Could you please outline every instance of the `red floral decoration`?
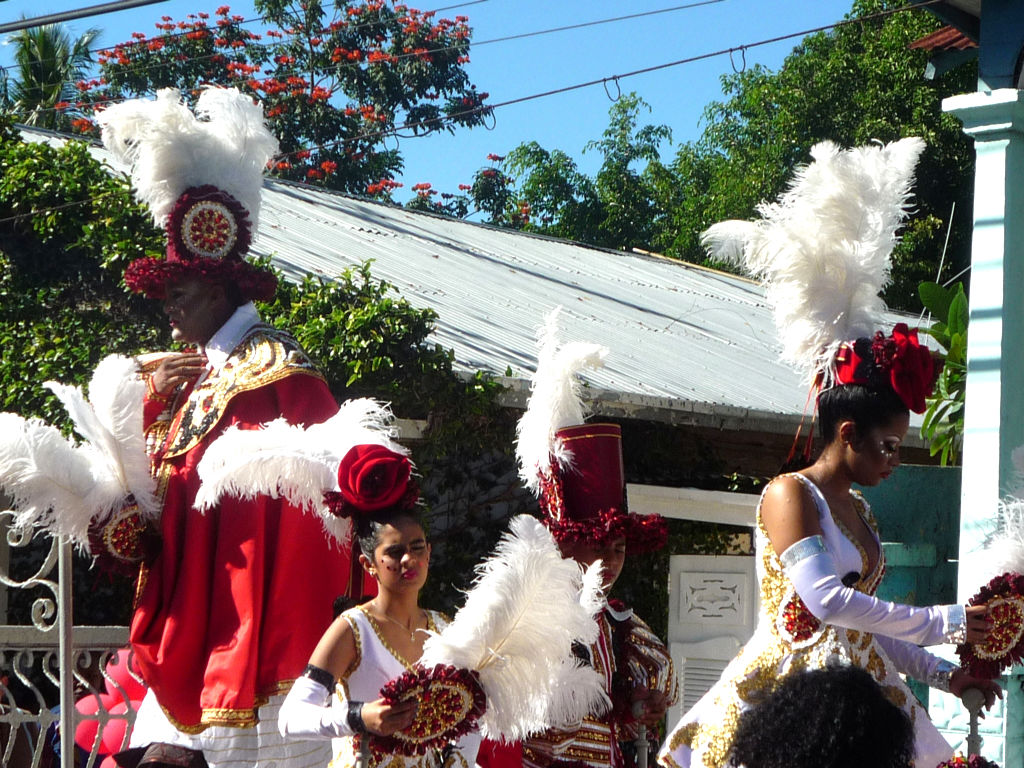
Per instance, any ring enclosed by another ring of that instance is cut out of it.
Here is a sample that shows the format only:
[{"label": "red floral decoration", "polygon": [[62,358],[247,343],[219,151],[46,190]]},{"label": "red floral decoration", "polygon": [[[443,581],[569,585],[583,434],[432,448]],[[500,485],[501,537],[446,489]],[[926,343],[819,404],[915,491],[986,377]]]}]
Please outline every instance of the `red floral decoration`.
[{"label": "red floral decoration", "polygon": [[958,645],[957,650],[961,666],[976,678],[993,679],[999,676],[1003,670],[1024,659],[1024,575],[1017,573],[1004,573],[994,578],[970,600],[969,605],[987,605],[989,609],[988,615],[993,625],[986,641],[982,643]]},{"label": "red floral decoration", "polygon": [[931,394],[942,365],[937,365],[930,350],[919,343],[917,329],[910,329],[904,322],[894,326],[891,336],[887,337],[881,332],[876,333],[871,345],[876,366],[888,374],[890,384],[909,409],[921,414],[926,408],[926,398]]},{"label": "red floral decoration", "polygon": [[821,630],[822,624],[820,620],[811,613],[799,596],[794,593],[781,610],[780,623],[776,626],[786,638],[793,644],[800,644],[812,638]]},{"label": "red floral decoration", "polygon": [[189,261],[169,261],[164,259],[142,258],[131,262],[125,272],[124,280],[129,289],[153,299],[164,300],[167,282],[190,277],[199,277],[212,282],[229,283],[236,286],[242,298],[248,301],[272,301],[276,290],[277,278],[272,272],[258,268],[240,259],[231,261],[208,259],[197,259]]},{"label": "red floral decoration", "polygon": [[642,515],[624,512],[615,508],[601,511],[596,516],[580,520],[575,520],[563,515],[559,520],[549,517],[545,518],[544,523],[559,544],[578,543],[588,543],[599,547],[620,539],[625,539],[628,553],[633,554],[654,551],[664,546],[667,540],[668,532],[667,522],[659,515]]},{"label": "red floral decoration", "polygon": [[324,501],[331,512],[340,517],[368,514],[390,508],[410,509],[418,499],[418,488],[411,476],[411,464],[407,457],[379,444],[362,444],[351,448],[339,464],[338,477],[340,491],[324,493]]},{"label": "red floral decoration", "polygon": [[965,757],[959,753],[951,759],[940,763],[936,768],[1000,768],[997,764],[979,755],[975,754]]},{"label": "red floral decoration", "polygon": [[486,710],[486,698],[476,672],[447,665],[438,664],[430,670],[418,666],[408,670],[399,677],[385,684],[379,694],[388,705],[416,698],[418,705],[416,717],[410,726],[389,736],[371,735],[371,747],[382,752],[411,756],[424,754],[429,750],[441,748],[473,729]]},{"label": "red floral decoration", "polygon": [[926,398],[931,395],[942,368],[942,361],[934,357],[929,349],[919,343],[917,329],[911,329],[904,323],[898,323],[888,337],[879,330],[871,340],[864,338],[842,344],[835,357],[833,382],[830,386],[857,384],[876,387],[887,385],[899,396],[909,410],[922,414],[926,407]]}]

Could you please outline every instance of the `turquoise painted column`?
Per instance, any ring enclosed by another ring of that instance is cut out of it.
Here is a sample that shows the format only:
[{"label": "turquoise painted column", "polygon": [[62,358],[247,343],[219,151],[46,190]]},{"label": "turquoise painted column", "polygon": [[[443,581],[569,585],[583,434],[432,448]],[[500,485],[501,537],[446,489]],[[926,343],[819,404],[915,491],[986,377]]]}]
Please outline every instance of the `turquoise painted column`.
[{"label": "turquoise painted column", "polygon": [[[1014,485],[1015,474],[1011,458],[1012,449],[1024,443],[1024,95],[1016,89],[1006,88],[951,97],[942,106],[963,121],[964,131],[975,140],[977,158],[974,200],[967,387],[960,525],[958,600],[965,601],[982,585],[981,577],[971,569],[971,554],[979,549],[996,524],[998,499]],[[987,720],[984,754],[1005,766],[1024,766],[1024,696],[1021,692],[1022,677],[1016,673],[1006,681],[1007,699],[999,713]]]}]

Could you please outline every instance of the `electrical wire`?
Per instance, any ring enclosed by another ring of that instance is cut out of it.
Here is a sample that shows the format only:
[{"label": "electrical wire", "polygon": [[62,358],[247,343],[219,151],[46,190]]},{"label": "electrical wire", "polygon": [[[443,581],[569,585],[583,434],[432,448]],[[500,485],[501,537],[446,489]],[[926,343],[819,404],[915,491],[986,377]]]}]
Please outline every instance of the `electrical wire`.
[{"label": "electrical wire", "polygon": [[[389,55],[392,62],[421,56],[448,52],[466,47],[472,48],[497,43],[505,42],[640,18],[720,3],[725,0],[698,0],[693,2],[666,8],[609,18],[483,40],[425,49],[421,51]],[[362,63],[354,62],[321,67],[275,70],[272,75],[274,79],[281,79],[292,75],[321,74],[335,73],[339,70],[361,68]],[[119,72],[129,74],[139,74],[165,66],[161,63],[141,63],[133,65],[126,65],[119,68]],[[185,58],[189,62],[205,61],[224,55],[218,52]],[[87,108],[115,103],[118,99],[105,99],[88,102]],[[278,42],[254,43],[248,47],[276,47],[284,43]],[[367,22],[350,28],[358,29],[365,26],[371,26],[379,22]],[[435,13],[460,6],[450,6],[430,12]],[[58,111],[54,108],[42,108],[39,112]],[[379,66],[387,66],[386,61]],[[486,0],[473,0],[480,3]]]},{"label": "electrical wire", "polygon": [[[265,17],[260,16],[236,21],[230,18],[228,24],[221,26],[211,27],[207,25],[199,28],[190,28],[142,41],[138,41],[138,45],[156,39],[164,40],[182,37],[197,31],[207,30],[212,33],[230,27],[239,27],[258,22],[265,22]],[[483,3],[490,0],[467,0],[467,1],[433,9],[424,13],[433,14]],[[119,44],[115,43],[113,47],[105,45],[87,49],[84,53],[93,54],[108,51]],[[0,71],[7,72],[17,70],[20,65],[12,64],[0,66]],[[371,26],[380,22],[365,22],[360,24],[352,25],[348,29],[359,29],[365,26]],[[51,63],[58,60],[55,58],[33,60],[37,63]],[[272,46],[280,43],[251,43],[255,46]],[[189,61],[200,61],[210,56],[192,57]],[[719,2],[722,0],[707,0],[711,2]],[[136,44],[136,41],[126,41],[131,44]],[[151,65],[156,67],[161,65]]]},{"label": "electrical wire", "polygon": [[[881,11],[854,19],[845,19],[834,23],[733,47],[715,51],[623,73],[508,100],[491,105],[485,105],[428,121],[409,122],[384,131],[370,132],[296,150],[280,155],[279,159],[329,148],[360,140],[380,138],[425,125],[434,126],[483,112],[490,112],[496,109],[623,79],[720,56],[851,25],[875,20],[939,3],[944,0],[926,0],[915,4]],[[0,223],[42,214],[76,205],[83,205],[101,198],[94,198],[89,200],[79,201],[3,219]]]}]

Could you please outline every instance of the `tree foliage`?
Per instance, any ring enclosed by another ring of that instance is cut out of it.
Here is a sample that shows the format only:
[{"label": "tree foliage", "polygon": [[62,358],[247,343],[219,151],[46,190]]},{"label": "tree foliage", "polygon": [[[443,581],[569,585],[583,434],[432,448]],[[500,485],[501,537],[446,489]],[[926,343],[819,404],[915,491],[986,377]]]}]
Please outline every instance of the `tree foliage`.
[{"label": "tree foliage", "polygon": [[487,214],[492,223],[614,248],[645,248],[697,264],[707,261],[698,237],[709,225],[729,218],[752,219],[758,202],[778,196],[797,165],[808,161],[811,146],[826,139],[848,146],[920,135],[928,143],[917,169],[914,212],[893,255],[893,280],[883,297],[894,308],[918,310],[917,284],[934,277],[949,225],[948,273],[959,272],[968,262],[973,186],[973,152],[957,120],[941,111],[942,98],[974,89],[974,66],[967,66],[929,82],[923,77],[928,54],[908,45],[936,28],[938,22],[924,10],[877,15],[907,3],[893,0],[855,0],[849,17],[861,20],[806,37],[775,73],[759,66],[723,76],[724,99],[705,108],[703,135],[678,147],[671,162],[663,163],[658,152],[671,140],[668,128],[639,122],[646,104],[633,93],[622,97],[612,107],[604,137],[586,146],[603,154],[602,166],[594,178],[581,173],[567,154],[527,142],[508,152],[498,165],[480,170],[470,193],[475,207]]},{"label": "tree foliage", "polygon": [[6,70],[0,71],[0,108],[19,123],[57,130],[70,130],[72,117],[63,109],[77,98],[76,84],[86,76],[92,64],[90,48],[100,33],[97,29],[90,29],[76,39],[70,36],[61,24],[39,26],[21,30],[10,37],[6,43],[13,45],[13,75]]},{"label": "tree foliage", "polygon": [[[99,54],[100,76],[82,83],[83,97],[71,109],[153,94],[159,88],[175,87],[191,102],[204,84],[234,86],[261,99],[272,131],[279,137],[283,154],[271,172],[282,178],[304,181],[345,192],[388,199],[396,185],[394,175],[402,169],[402,158],[394,142],[385,141],[398,130],[413,135],[479,125],[488,113],[483,104],[487,96],[470,83],[464,67],[468,61],[471,32],[466,16],[449,19],[381,0],[325,2],[321,0],[256,0],[256,8],[269,28],[261,35],[243,26],[244,17],[232,15],[227,4],[216,9],[213,18],[201,11],[178,22],[165,15],[156,25],[158,34],[133,33],[133,38]],[[95,126],[78,122],[79,129],[93,133]]]},{"label": "tree foliage", "polygon": [[658,238],[659,251],[699,263],[704,258],[697,237],[710,224],[727,218],[749,218],[759,200],[773,198],[781,191],[796,164],[808,161],[810,147],[825,138],[847,146],[920,135],[928,144],[916,170],[915,211],[893,256],[893,281],[883,296],[891,307],[918,309],[917,284],[935,276],[953,206],[957,208],[947,262],[956,272],[968,262],[973,184],[973,153],[957,119],[941,111],[942,98],[974,89],[974,67],[964,67],[933,82],[923,79],[928,54],[908,48],[913,41],[936,29],[938,22],[923,10],[867,18],[907,3],[888,0],[856,0],[850,16],[863,21],[806,37],[775,74],[759,66],[722,78],[727,101],[710,104],[705,113],[706,127],[701,139],[680,149],[671,168],[682,187],[665,193],[682,204],[672,207],[671,223]]}]

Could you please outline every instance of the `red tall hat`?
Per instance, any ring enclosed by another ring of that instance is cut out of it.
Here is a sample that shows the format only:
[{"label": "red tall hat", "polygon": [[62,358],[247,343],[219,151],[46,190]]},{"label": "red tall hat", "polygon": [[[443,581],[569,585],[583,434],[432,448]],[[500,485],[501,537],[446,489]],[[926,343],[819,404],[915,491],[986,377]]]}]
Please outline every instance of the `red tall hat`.
[{"label": "red tall hat", "polygon": [[264,125],[262,107],[236,89],[207,88],[197,100],[195,115],[182,102],[176,89],[162,89],[155,100],[131,100],[110,106],[99,115],[104,143],[118,159],[131,165],[135,196],[149,207],[156,223],[167,231],[166,258],[141,258],[129,264],[124,279],[131,290],[161,300],[169,280],[192,276],[235,285],[245,300],[271,300],[277,285],[273,272],[245,261],[257,222],[263,171],[279,147],[276,139]]},{"label": "red tall hat", "polygon": [[629,551],[648,551],[663,546],[667,537],[667,525],[661,516],[628,513],[620,427],[614,424],[584,422],[584,411],[576,375],[582,368],[599,366],[608,350],[597,345],[582,343],[558,344],[558,308],[548,316],[542,333],[537,371],[532,382],[532,393],[526,410],[518,425],[517,455],[521,476],[527,488],[537,494],[548,528],[559,543],[582,542],[600,546],[625,537]]}]

